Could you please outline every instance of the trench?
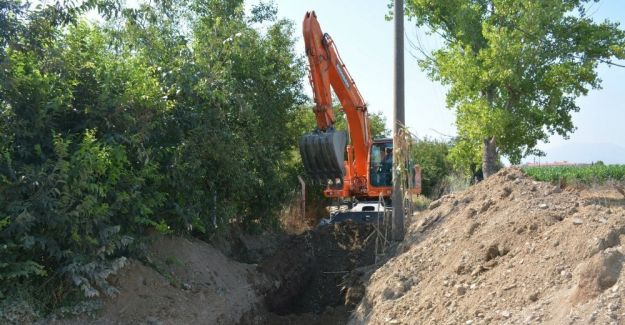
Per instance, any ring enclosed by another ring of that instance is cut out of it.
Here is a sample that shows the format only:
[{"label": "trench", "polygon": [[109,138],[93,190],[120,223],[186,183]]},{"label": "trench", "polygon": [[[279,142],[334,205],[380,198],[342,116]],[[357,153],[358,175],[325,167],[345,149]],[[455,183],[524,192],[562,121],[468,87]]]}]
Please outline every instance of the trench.
[{"label": "trench", "polygon": [[323,227],[284,240],[275,254],[265,259],[259,264],[258,269],[269,279],[268,284],[263,290],[266,313],[265,324],[322,324],[327,325],[346,324],[351,312],[364,296],[365,291],[364,278],[375,268],[376,254],[374,226],[370,224],[361,224],[346,222]]}]

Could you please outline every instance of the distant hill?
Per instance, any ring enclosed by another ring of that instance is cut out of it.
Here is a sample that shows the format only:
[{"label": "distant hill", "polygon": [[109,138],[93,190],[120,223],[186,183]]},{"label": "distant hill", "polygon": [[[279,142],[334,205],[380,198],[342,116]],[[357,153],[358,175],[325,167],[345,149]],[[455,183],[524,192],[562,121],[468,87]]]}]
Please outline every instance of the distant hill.
[{"label": "distant hill", "polygon": [[[600,160],[607,164],[625,164],[625,148],[615,144],[609,143],[566,143],[550,148],[544,149],[547,155],[546,157],[541,157],[540,161],[548,162],[561,161],[567,161],[573,163],[590,163]],[[534,157],[529,157],[523,160],[525,162],[534,162]],[[536,162],[538,162],[538,158],[536,158]]]}]

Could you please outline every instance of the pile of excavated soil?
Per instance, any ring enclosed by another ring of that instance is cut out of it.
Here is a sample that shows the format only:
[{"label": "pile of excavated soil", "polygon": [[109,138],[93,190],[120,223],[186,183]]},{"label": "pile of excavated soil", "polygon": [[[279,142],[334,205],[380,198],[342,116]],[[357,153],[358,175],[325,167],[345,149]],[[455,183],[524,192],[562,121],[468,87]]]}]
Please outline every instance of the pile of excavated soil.
[{"label": "pile of excavated soil", "polygon": [[363,299],[354,314],[351,323],[388,324],[590,324],[625,324],[625,274],[622,270],[625,259],[622,246],[625,232],[625,213],[623,197],[617,195],[608,201],[607,197],[575,189],[561,189],[550,184],[533,181],[517,169],[505,169],[464,192],[446,196],[434,202],[410,222],[405,240],[400,244],[397,254],[371,276]]},{"label": "pile of excavated soil", "polygon": [[262,303],[262,299],[253,288],[263,281],[253,265],[240,263],[226,257],[218,250],[203,241],[178,237],[157,236],[148,250],[151,268],[134,259],[111,281],[119,291],[119,296],[105,300],[104,308],[96,319],[85,318],[59,321],[64,324],[190,324],[227,324],[248,323],[247,319],[253,319]]}]

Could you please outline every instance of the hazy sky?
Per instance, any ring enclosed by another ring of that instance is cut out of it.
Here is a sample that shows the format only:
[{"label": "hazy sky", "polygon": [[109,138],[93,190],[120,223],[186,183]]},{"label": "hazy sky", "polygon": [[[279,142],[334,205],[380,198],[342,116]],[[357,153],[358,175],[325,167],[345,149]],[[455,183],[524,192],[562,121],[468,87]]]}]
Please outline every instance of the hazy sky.
[{"label": "hazy sky", "polygon": [[[301,22],[307,10],[315,10],[323,31],[329,33],[336,43],[342,58],[369,106],[370,111],[382,111],[389,122],[392,118],[393,90],[393,23],[384,19],[385,14],[389,12],[387,0],[273,0],[279,9],[278,16],[295,21],[298,34],[297,50],[304,54],[304,46],[301,37]],[[568,141],[556,136],[552,136],[550,143],[539,146],[549,154],[549,149],[565,144],[614,144],[625,148],[625,68],[603,66],[599,67],[599,75],[602,80],[603,89],[590,91],[589,95],[578,100],[581,112],[574,114],[574,122],[578,129],[573,133]],[[419,68],[416,59],[406,52],[406,125],[419,137],[427,136],[440,138],[455,134],[454,113],[446,108],[445,99],[446,89],[438,83],[430,81]],[[625,0],[603,0],[590,6],[587,12],[596,20],[606,19],[621,22],[621,28],[625,28]],[[434,49],[441,45],[439,41],[416,29],[413,23],[406,21],[406,50],[416,54],[409,46],[409,42],[416,42],[418,38],[425,49]],[[250,5],[258,0],[247,0]],[[621,163],[625,163],[624,156]]]}]

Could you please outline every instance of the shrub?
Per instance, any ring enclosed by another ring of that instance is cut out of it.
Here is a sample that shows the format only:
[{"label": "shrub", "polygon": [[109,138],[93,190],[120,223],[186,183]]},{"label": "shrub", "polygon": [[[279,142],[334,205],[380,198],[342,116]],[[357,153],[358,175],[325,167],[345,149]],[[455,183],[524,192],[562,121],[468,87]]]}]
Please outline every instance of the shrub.
[{"label": "shrub", "polygon": [[0,265],[0,279],[3,283],[2,291],[8,294],[22,284],[38,282],[37,278],[67,279],[82,290],[85,296],[91,297],[115,293],[115,289],[106,282],[106,278],[124,265],[126,259],[118,253],[127,248],[134,239],[128,235],[132,228],[122,229],[121,225],[127,225],[132,218],[137,218],[135,204],[140,201],[144,209],[156,208],[161,202],[153,199],[152,204],[142,198],[141,188],[145,181],[129,164],[123,147],[106,145],[96,140],[94,131],[88,129],[79,143],[74,145],[71,140],[56,135],[53,141],[56,158],[36,167],[26,165],[14,172],[21,177],[12,181],[5,178],[0,187],[1,196],[0,208],[6,215],[0,235],[2,243],[0,253],[3,261]]},{"label": "shrub", "polygon": [[452,173],[453,169],[451,164],[447,158],[449,153],[450,146],[448,143],[438,140],[425,138],[425,139],[417,141],[412,145],[412,158],[415,163],[421,166],[422,174],[422,193],[431,198],[435,199],[444,193],[445,189],[442,183],[445,178]]},{"label": "shrub", "polygon": [[[296,183],[290,158],[296,142],[289,124],[304,99],[300,80],[303,74],[301,62],[293,52],[293,26],[288,22],[272,19],[271,11],[257,12],[258,17],[245,17],[242,1],[212,1],[205,3],[158,4],[120,13],[120,18],[103,28],[83,23],[61,26],[59,21],[74,21],[73,10],[46,6],[39,12],[20,6],[20,19],[12,22],[10,38],[3,38],[0,48],[0,297],[20,297],[29,294],[45,307],[55,307],[80,294],[91,298],[116,292],[105,279],[120,268],[148,227],[163,232],[191,233],[202,237],[227,228],[232,221],[265,227],[276,223],[274,214]],[[171,15],[170,9],[185,11],[193,15]]]}]

